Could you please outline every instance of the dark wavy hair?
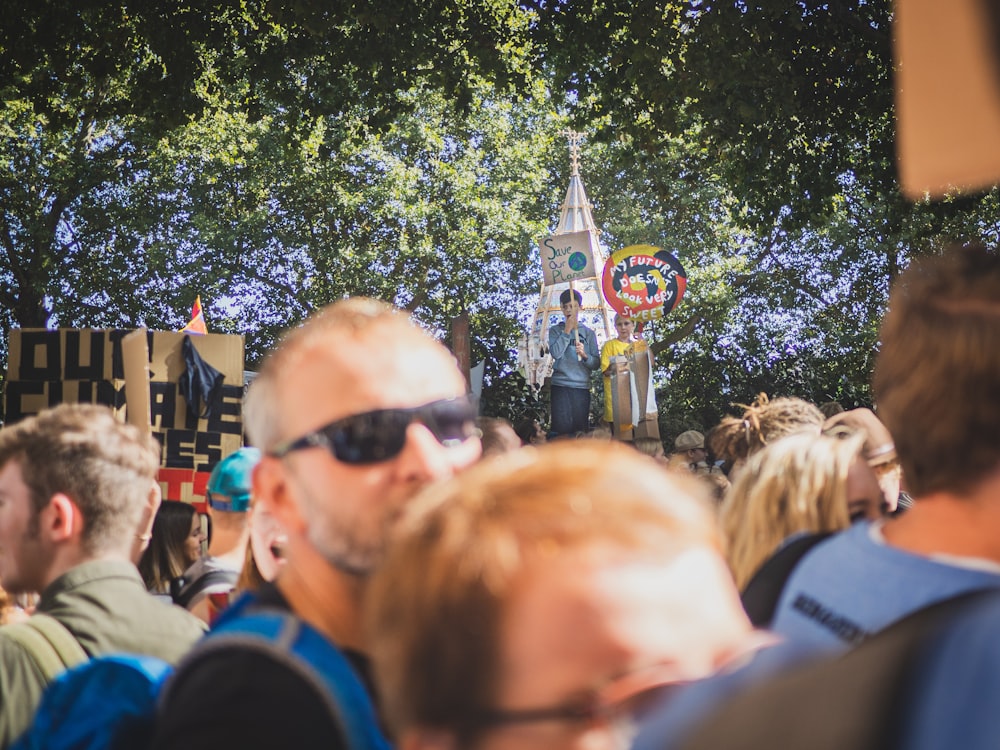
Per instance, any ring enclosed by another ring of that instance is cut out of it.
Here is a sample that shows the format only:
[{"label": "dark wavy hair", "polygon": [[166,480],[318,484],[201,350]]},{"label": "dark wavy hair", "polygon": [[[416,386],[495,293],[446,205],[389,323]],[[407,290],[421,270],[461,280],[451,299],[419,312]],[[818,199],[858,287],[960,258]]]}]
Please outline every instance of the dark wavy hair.
[{"label": "dark wavy hair", "polygon": [[165,500],[161,503],[154,521],[150,543],[139,561],[138,568],[148,589],[158,593],[170,593],[170,581],[181,576],[188,566],[184,544],[191,531],[196,510],[192,504],[186,502]]}]

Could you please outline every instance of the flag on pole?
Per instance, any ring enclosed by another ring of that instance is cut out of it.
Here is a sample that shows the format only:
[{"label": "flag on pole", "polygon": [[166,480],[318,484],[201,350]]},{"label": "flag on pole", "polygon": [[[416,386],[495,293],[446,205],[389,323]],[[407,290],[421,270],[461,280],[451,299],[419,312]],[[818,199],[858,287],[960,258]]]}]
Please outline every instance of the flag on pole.
[{"label": "flag on pole", "polygon": [[193,306],[191,321],[178,332],[193,334],[207,334],[207,328],[200,299],[200,295],[198,295]]}]

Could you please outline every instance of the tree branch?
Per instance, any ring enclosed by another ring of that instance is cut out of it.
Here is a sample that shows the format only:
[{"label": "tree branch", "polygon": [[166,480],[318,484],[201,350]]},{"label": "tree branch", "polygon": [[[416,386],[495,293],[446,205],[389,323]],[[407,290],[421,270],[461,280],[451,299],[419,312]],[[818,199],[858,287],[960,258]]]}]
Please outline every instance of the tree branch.
[{"label": "tree branch", "polygon": [[663,338],[651,344],[650,348],[654,355],[658,355],[666,351],[672,346],[693,333],[699,324],[703,319],[700,314],[694,314],[682,324],[669,333]]}]

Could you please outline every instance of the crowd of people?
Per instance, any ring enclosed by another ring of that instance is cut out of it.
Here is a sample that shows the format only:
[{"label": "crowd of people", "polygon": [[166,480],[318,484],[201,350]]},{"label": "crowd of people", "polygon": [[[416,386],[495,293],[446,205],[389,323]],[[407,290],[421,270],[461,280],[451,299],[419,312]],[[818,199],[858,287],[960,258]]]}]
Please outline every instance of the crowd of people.
[{"label": "crowd of people", "polygon": [[[1000,686],[995,633],[1000,609],[1000,256],[982,247],[964,247],[914,262],[893,287],[872,386],[876,409],[820,407],[795,397],[759,397],[708,431],[684,430],[667,447],[654,436],[568,438],[586,430],[590,376],[603,364],[595,341],[577,321],[579,299],[565,298],[566,323],[553,334],[552,354],[573,359],[572,371],[553,385],[552,432],[534,415],[514,424],[480,415],[451,354],[404,313],[380,302],[357,298],[336,302],[284,336],[249,389],[243,411],[250,448],[226,458],[211,475],[205,518],[185,503],[158,500],[157,451],[150,438],[97,406],[63,405],[0,430],[0,581],[11,595],[40,594],[32,616],[0,629],[0,748],[27,730],[46,687],[63,668],[111,653],[150,654],[176,665],[159,694],[149,747],[303,747],[425,750],[529,748],[993,747],[1000,739],[994,707]],[[219,638],[266,615],[281,625],[264,638]],[[311,642],[310,659],[292,644]]]}]

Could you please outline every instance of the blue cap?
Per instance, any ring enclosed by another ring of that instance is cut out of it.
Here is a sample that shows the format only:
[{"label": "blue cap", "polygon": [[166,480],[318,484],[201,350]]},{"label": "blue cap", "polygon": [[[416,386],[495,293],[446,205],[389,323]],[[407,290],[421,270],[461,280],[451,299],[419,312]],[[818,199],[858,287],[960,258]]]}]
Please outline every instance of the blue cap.
[{"label": "blue cap", "polygon": [[261,457],[261,453],[257,448],[245,447],[232,453],[217,463],[211,473],[207,487],[206,498],[212,508],[219,511],[246,512],[249,508],[252,484],[251,479],[253,469]]}]

